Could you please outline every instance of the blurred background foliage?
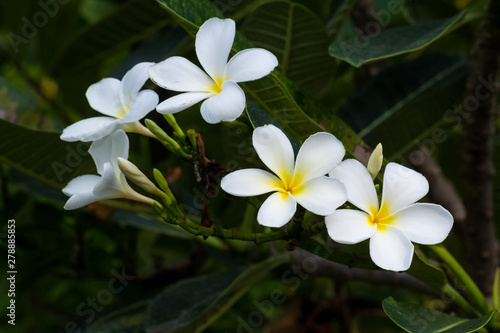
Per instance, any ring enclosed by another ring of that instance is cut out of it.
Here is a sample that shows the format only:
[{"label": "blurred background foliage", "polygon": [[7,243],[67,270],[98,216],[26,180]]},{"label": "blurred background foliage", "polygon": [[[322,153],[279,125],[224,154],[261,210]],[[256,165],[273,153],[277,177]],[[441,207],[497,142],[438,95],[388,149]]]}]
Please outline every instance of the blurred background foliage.
[{"label": "blurred background foliage", "polygon": [[[270,77],[244,85],[249,101],[249,126],[273,122],[285,129],[297,144],[313,132],[326,129],[341,138],[352,155],[366,160],[364,141],[371,147],[382,141],[386,159],[406,164],[420,145],[426,144],[445,175],[459,191],[462,185],[458,174],[460,119],[443,117],[452,113],[464,94],[468,54],[472,46],[474,34],[487,2],[460,0],[420,1],[390,0],[359,1],[375,12],[363,19],[379,21],[382,31],[359,48],[359,6],[354,0],[303,1],[241,0],[193,1],[114,0],[18,1],[0,2],[0,148],[1,219],[16,218],[17,318],[14,331],[2,318],[2,331],[26,332],[138,332],[282,332],[401,332],[382,310],[381,301],[390,296],[450,312],[461,311],[453,304],[440,299],[439,292],[426,294],[414,288],[320,276],[292,270],[284,258],[269,255],[286,244],[253,244],[213,238],[196,238],[149,215],[150,211],[141,206],[116,202],[97,203],[76,211],[63,211],[65,197],[60,190],[71,178],[96,170],[85,151],[88,146],[61,142],[58,135],[65,126],[96,114],[84,97],[87,87],[105,77],[121,78],[136,62],[162,60],[175,54],[196,61],[192,35],[203,21],[212,16],[233,17],[241,34],[236,40],[234,51],[253,45],[271,50],[279,59],[279,69]],[[201,216],[200,202],[204,187],[195,181],[192,165],[168,153],[158,142],[131,134],[131,160],[151,176],[151,165],[163,171],[179,201],[195,216]],[[208,125],[202,121],[196,106],[176,116],[182,129],[194,128],[204,139],[208,157],[230,169],[261,165],[252,148],[248,128],[235,129],[222,124]],[[246,201],[231,199],[218,191],[210,201],[209,214],[215,225],[256,229],[256,208]],[[367,258],[366,243],[356,247],[323,244],[325,236],[298,245],[311,251],[319,244],[335,248],[334,261],[358,267],[374,268]],[[134,278],[106,304],[93,310],[88,298],[103,297],[117,271]],[[439,290],[444,274],[417,258],[410,273]],[[455,230],[447,242],[460,258],[460,234]],[[148,117],[168,128],[161,116],[153,112]],[[9,301],[5,292],[0,295],[0,309],[5,309]],[[164,100],[172,94],[149,84]],[[5,224],[0,246],[7,253]],[[445,140],[432,139],[437,128]]]}]

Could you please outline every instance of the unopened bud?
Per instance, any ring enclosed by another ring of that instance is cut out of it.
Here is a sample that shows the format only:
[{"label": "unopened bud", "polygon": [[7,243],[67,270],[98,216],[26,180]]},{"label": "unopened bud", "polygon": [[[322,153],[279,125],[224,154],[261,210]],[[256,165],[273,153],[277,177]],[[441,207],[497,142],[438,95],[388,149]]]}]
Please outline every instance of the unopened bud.
[{"label": "unopened bud", "polygon": [[176,199],[170,189],[168,183],[161,172],[157,169],[154,169],[153,173],[156,181],[165,194],[166,194],[173,204],[172,203],[171,208],[173,212],[176,216],[183,216],[183,214],[179,207],[178,207]]},{"label": "unopened bud", "polygon": [[126,177],[138,186],[145,190],[146,192],[151,193],[155,192],[157,189],[155,185],[131,162],[123,158],[119,157],[118,162],[119,167]]},{"label": "unopened bud", "polygon": [[166,194],[156,187],[156,185],[145,176],[134,164],[127,160],[123,158],[118,158],[118,165],[120,169],[126,177],[128,179],[138,186],[143,189],[147,192],[154,195],[159,196],[166,205],[171,205],[171,200]]},{"label": "unopened bud", "polygon": [[193,129],[189,129],[187,132],[187,136],[188,136],[190,142],[193,149],[193,151],[197,152],[198,151],[198,147],[196,139],[196,133]]},{"label": "unopened bud", "polygon": [[182,130],[179,125],[178,125],[174,116],[170,114],[165,114],[164,117],[166,121],[167,121],[174,131],[174,132],[184,145],[187,145],[186,136],[186,135]]},{"label": "unopened bud", "polygon": [[145,119],[145,123],[147,127],[162,144],[168,149],[174,153],[188,160],[193,158],[185,152],[179,144],[179,143],[172,138],[161,129],[156,123],[149,119]]},{"label": "unopened bud", "polygon": [[382,145],[379,143],[374,150],[371,155],[369,159],[367,168],[369,172],[372,177],[372,179],[375,179],[379,172],[382,166],[383,162],[383,152]]}]

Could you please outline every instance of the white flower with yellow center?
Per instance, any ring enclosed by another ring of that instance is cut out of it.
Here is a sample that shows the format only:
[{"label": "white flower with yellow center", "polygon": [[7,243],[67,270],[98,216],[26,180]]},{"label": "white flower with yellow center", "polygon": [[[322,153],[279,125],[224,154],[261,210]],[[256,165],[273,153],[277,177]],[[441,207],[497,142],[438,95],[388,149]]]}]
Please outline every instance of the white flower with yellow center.
[{"label": "white flower with yellow center", "polygon": [[89,151],[95,162],[99,175],[84,175],[77,177],[70,181],[62,191],[70,197],[63,208],[68,210],[80,208],[94,202],[106,199],[120,198],[124,198],[142,202],[152,204],[153,200],[138,193],[129,186],[124,175],[119,169],[118,162],[119,157],[127,159],[129,148],[129,142],[127,136],[121,129],[114,133],[100,140],[93,142]]},{"label": "white flower with yellow center", "polygon": [[428,182],[424,176],[415,171],[395,163],[389,163],[386,167],[383,181],[382,198],[380,206],[372,178],[365,166],[355,159],[348,159],[339,164],[330,174],[331,177],[341,180],[347,187],[348,201],[362,210],[344,209],[336,211],[325,219],[328,232],[331,238],[338,243],[354,244],[370,238],[370,256],[376,265],[386,270],[399,271],[407,270],[411,265],[414,248],[412,242],[428,245],[440,243],[448,236],[453,224],[453,218],[449,212],[440,205],[424,203],[415,203],[427,194],[429,187]]},{"label": "white flower with yellow center", "polygon": [[98,140],[114,132],[119,129],[129,132],[134,132],[150,136],[152,136],[151,132],[138,121],[144,117],[157,106],[159,98],[157,94],[152,90],[140,90],[149,78],[147,70],[153,63],[148,62],[144,62],[136,65],[126,73],[121,81],[114,78],[106,78],[90,86],[86,93],[87,100],[92,108],[101,113],[108,116],[95,117],[82,120],[66,128],[61,135],[62,140],[71,142],[78,141],[82,141],[86,142]]},{"label": "white flower with yellow center", "polygon": [[211,18],[201,26],[196,36],[195,46],[198,59],[206,73],[187,59],[177,56],[169,58],[149,68],[149,73],[151,80],[161,87],[173,91],[186,92],[167,99],[158,105],[157,112],[164,114],[173,114],[186,109],[205,99],[201,106],[201,113],[206,122],[213,124],[223,121],[233,121],[241,115],[245,106],[245,94],[237,83],[256,80],[268,75],[278,64],[277,58],[269,51],[258,48],[247,49],[239,52],[228,61],[229,56],[235,35],[235,22],[230,19]]},{"label": "white flower with yellow center", "polygon": [[270,192],[275,192],[266,199],[259,210],[257,218],[259,224],[271,227],[281,227],[291,220],[296,210],[297,202],[306,209],[318,215],[325,216],[332,213],[347,200],[347,194],[344,185],[338,180],[324,176],[329,172],[342,160],[345,150],[341,142],[332,135],[324,132],[314,134],[307,139],[299,150],[295,164],[292,145],[284,133],[272,124],[256,128],[253,134],[253,145],[262,162],[276,174],[258,169],[244,169],[233,172],[224,177],[221,182],[221,186],[224,191],[232,195],[245,197],[258,195]]}]

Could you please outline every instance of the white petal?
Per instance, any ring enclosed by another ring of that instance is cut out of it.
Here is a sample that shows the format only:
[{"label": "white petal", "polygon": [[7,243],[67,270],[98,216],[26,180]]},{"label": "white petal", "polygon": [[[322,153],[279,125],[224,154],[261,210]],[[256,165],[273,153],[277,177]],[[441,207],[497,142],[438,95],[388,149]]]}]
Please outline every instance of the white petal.
[{"label": "white petal", "polygon": [[107,163],[111,163],[117,170],[118,168],[117,161],[118,157],[123,157],[121,158],[127,159],[129,150],[129,141],[127,136],[122,130],[118,130],[117,132],[100,140],[93,142],[89,150],[89,152],[94,160],[99,174],[103,175],[104,169],[104,165]]},{"label": "white petal", "polygon": [[386,226],[384,230],[377,230],[370,240],[370,254],[371,258],[376,265],[384,269],[394,271],[405,271],[410,267],[413,255],[414,246],[406,236],[401,231],[394,227]]},{"label": "white petal", "polygon": [[183,92],[187,91],[194,92],[211,91],[212,87],[216,84],[209,76],[198,67],[185,58],[176,56],[167,59],[148,68],[149,75],[152,81],[162,88],[170,90]]},{"label": "white petal", "polygon": [[78,141],[88,142],[98,140],[108,135],[116,130],[120,125],[120,120],[115,118],[102,116],[104,117],[95,117],[82,120],[75,123],[71,125],[64,129],[61,135],[61,140],[69,142],[73,142]]},{"label": "white petal", "polygon": [[235,33],[235,22],[230,19],[220,19],[215,17],[206,21],[200,28],[196,36],[195,45],[197,57],[205,70],[214,80],[223,80],[224,71],[234,39]]},{"label": "white petal", "polygon": [[235,82],[243,82],[257,80],[267,75],[278,65],[278,61],[275,55],[265,49],[253,48],[241,51],[231,58],[225,69],[224,79],[231,80]]},{"label": "white petal", "polygon": [[266,171],[258,169],[246,169],[242,170],[239,170],[232,172],[224,177],[221,181],[221,188],[228,193],[235,196],[242,196],[242,197],[259,195],[273,191],[279,190],[282,186],[281,180],[274,175]]},{"label": "white petal", "polygon": [[253,145],[256,151],[263,163],[283,180],[290,183],[293,174],[294,162],[294,154],[292,146],[285,134],[279,129],[273,125],[265,125],[255,129],[253,133]]},{"label": "white petal", "polygon": [[[110,162],[103,164],[103,168],[101,180],[97,183],[93,190],[93,194],[97,197],[110,199],[111,198],[115,198],[126,197],[127,192],[126,191],[129,187],[124,178],[121,178],[121,172],[116,170]],[[127,186],[122,185],[123,181]]]},{"label": "white petal", "polygon": [[155,64],[151,62],[143,62],[137,64],[125,74],[121,82],[121,96],[123,105],[129,105],[139,92],[149,78],[148,69],[151,65]]},{"label": "white petal", "polygon": [[342,160],[345,154],[345,149],[341,142],[331,134],[323,132],[321,132],[310,136],[302,145],[298,153],[295,165],[294,178],[294,184],[299,184],[312,178],[323,176],[332,171]]},{"label": "white petal", "polygon": [[394,218],[391,224],[405,234],[412,242],[429,245],[440,243],[447,237],[453,225],[453,218],[451,214],[440,205],[423,203],[418,203],[406,207],[393,214]]},{"label": "white petal", "polygon": [[396,163],[389,163],[386,167],[383,182],[381,211],[383,209],[388,212],[392,213],[398,210],[416,202],[426,195],[429,189],[428,181],[423,175],[413,170]]},{"label": "white petal", "polygon": [[325,176],[311,179],[297,187],[293,189],[292,194],[299,204],[308,210],[315,214],[325,216],[331,214],[347,200],[347,192],[343,183],[336,179],[333,179]]},{"label": "white petal", "polygon": [[131,101],[130,106],[127,112],[123,117],[121,121],[122,124],[130,123],[135,122],[143,118],[150,112],[155,109],[158,104],[159,99],[157,93],[152,90],[147,89],[142,91],[138,93],[136,97]]},{"label": "white petal", "polygon": [[162,114],[173,114],[179,112],[188,108],[203,100],[208,98],[214,95],[214,93],[206,92],[193,92],[191,93],[183,93],[169,98],[165,100],[156,107],[157,111]]},{"label": "white petal", "polygon": [[342,210],[337,210],[332,214],[325,217],[325,222],[329,236],[335,241],[342,244],[355,244],[363,241],[371,237],[376,232],[376,225],[370,222],[369,215],[362,211],[350,209],[340,209]]},{"label": "white petal", "polygon": [[347,189],[348,201],[366,212],[371,214],[378,209],[378,200],[376,191],[371,176],[365,166],[359,161],[352,159],[347,159],[339,164],[330,174],[330,177],[338,179],[343,182]]},{"label": "white petal", "polygon": [[266,226],[273,227],[280,227],[284,225],[291,220],[296,210],[296,201],[291,195],[279,192],[276,192],[267,198],[260,208],[258,214],[257,219],[259,224]]},{"label": "white petal", "polygon": [[87,192],[92,191],[95,186],[101,177],[96,175],[83,175],[77,177],[73,179],[67,184],[65,188],[62,189],[63,193],[69,196],[79,193]]},{"label": "white petal", "polygon": [[242,89],[235,83],[231,81],[226,81],[222,83],[222,91],[216,95],[203,102],[201,106],[201,114],[205,121],[212,124],[218,123],[222,121],[232,121],[238,118],[244,110],[245,106],[245,95]]},{"label": "white petal", "polygon": [[103,198],[97,197],[99,196],[94,195],[92,191],[87,191],[89,192],[78,193],[71,196],[67,201],[64,207],[64,209],[69,210],[77,209],[85,206],[91,203],[101,200]]},{"label": "white petal", "polygon": [[86,92],[87,99],[91,107],[95,110],[107,115],[117,118],[121,118],[121,117],[125,111],[124,105],[121,100],[121,88],[122,84],[120,80],[113,78],[106,78],[90,86]]}]

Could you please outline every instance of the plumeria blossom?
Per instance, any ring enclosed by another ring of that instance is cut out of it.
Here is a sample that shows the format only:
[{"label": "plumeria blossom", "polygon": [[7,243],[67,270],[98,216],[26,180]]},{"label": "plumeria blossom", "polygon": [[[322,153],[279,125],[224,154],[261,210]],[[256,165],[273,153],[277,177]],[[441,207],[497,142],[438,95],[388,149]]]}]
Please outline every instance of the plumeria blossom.
[{"label": "plumeria blossom", "polygon": [[440,243],[448,236],[453,224],[453,218],[449,212],[440,205],[425,203],[415,203],[427,194],[429,187],[428,182],[424,176],[417,172],[396,163],[389,163],[386,167],[383,182],[382,197],[380,206],[373,181],[366,167],[358,161],[353,159],[348,159],[339,164],[330,174],[331,177],[341,180],[347,187],[348,201],[362,210],[346,209],[337,210],[325,219],[328,232],[331,238],[338,243],[353,244],[370,238],[370,256],[376,265],[386,270],[399,271],[407,270],[411,264],[414,248],[412,242],[429,245]]},{"label": "plumeria blossom", "polygon": [[232,195],[245,197],[258,195],[270,192],[275,192],[267,198],[259,210],[257,218],[259,224],[271,227],[280,227],[286,224],[295,214],[297,202],[306,209],[316,214],[325,216],[334,212],[336,208],[343,204],[347,198],[345,186],[338,180],[324,176],[329,172],[341,161],[345,153],[342,143],[331,134],[323,132],[314,134],[307,139],[299,150],[295,163],[294,162],[294,153],[291,143],[283,132],[273,125],[267,125],[256,128],[253,134],[253,145],[262,162],[275,174],[259,169],[244,169],[233,172],[224,177],[221,182],[222,189]]},{"label": "plumeria blossom", "polygon": [[129,142],[127,137],[123,130],[119,130],[114,133],[100,140],[93,142],[89,151],[96,165],[99,175],[84,175],[77,177],[70,181],[63,191],[66,195],[70,196],[64,207],[68,210],[80,208],[94,202],[105,199],[120,198],[125,198],[150,204],[154,201],[138,193],[129,186],[123,174],[118,167],[118,157],[127,158],[129,149]]},{"label": "plumeria blossom", "polygon": [[114,132],[119,129],[129,132],[135,132],[150,136],[152,136],[151,132],[138,121],[143,118],[158,105],[159,97],[154,91],[149,89],[140,91],[142,87],[149,78],[147,70],[153,63],[145,62],[136,65],[126,73],[121,81],[114,78],[106,78],[90,86],[86,93],[87,100],[92,108],[106,116],[95,117],[82,120],[66,128],[61,135],[62,140],[71,142],[76,141],[82,141],[86,142],[98,140]]},{"label": "plumeria blossom", "polygon": [[149,74],[153,82],[166,89],[185,93],[169,98],[158,105],[157,111],[163,114],[172,114],[186,109],[203,100],[201,107],[201,113],[206,122],[214,124],[223,121],[233,121],[241,115],[245,106],[245,94],[237,83],[256,80],[268,75],[278,64],[277,58],[269,51],[258,48],[247,49],[239,52],[228,61],[229,56],[235,35],[235,22],[230,19],[211,18],[201,26],[196,36],[195,44],[197,57],[205,72],[188,60],[182,57],[171,57],[149,68]]}]

